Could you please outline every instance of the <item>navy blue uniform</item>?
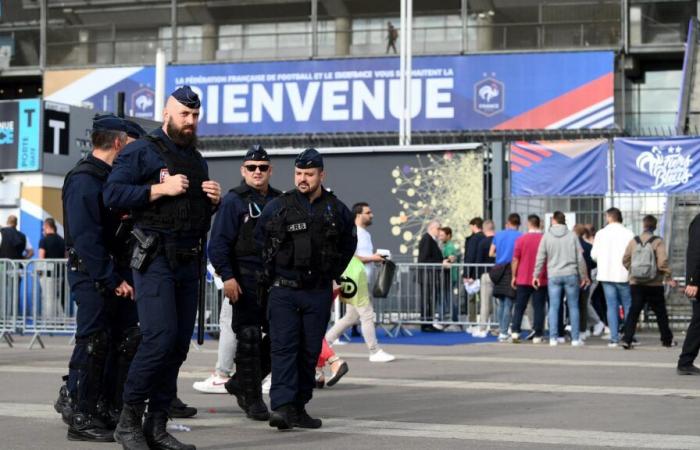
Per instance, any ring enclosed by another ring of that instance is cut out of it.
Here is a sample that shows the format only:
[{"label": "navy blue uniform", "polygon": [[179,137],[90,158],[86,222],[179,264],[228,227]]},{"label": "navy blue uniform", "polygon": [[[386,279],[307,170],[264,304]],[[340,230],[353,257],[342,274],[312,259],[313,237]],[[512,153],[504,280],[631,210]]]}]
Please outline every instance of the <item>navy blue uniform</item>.
[{"label": "navy blue uniform", "polygon": [[[135,304],[132,299],[114,296],[114,291],[124,279],[131,285],[131,275],[127,265],[114,255],[124,255],[126,242],[116,239],[116,233],[121,221],[119,215],[105,207],[103,200],[103,192],[106,176],[112,170],[108,164],[90,154],[85,160],[104,174],[103,178],[85,171],[79,171],[70,175],[66,180],[63,190],[66,238],[70,251],[68,279],[73,296],[78,306],[77,315],[76,344],[71,358],[68,385],[69,392],[73,395],[78,394],[78,410],[92,414],[95,405],[88,404],[98,395],[116,407],[120,406],[120,395],[115,395],[113,389],[120,389],[114,382],[102,384],[99,380],[92,381],[87,378],[103,377],[101,373],[96,373],[107,364],[107,352],[116,357],[120,353],[118,348],[130,332],[136,339],[138,318]],[[109,371],[116,376],[119,364],[113,361],[116,366]]]},{"label": "navy blue uniform", "polygon": [[[355,252],[357,239],[353,216],[347,207],[324,189],[321,196],[312,203],[306,196],[295,190],[270,202],[265,208],[256,226],[255,237],[257,245],[266,252],[270,251],[271,237],[274,233],[273,224],[281,217],[287,217],[291,214],[306,214],[305,225],[283,222],[283,231],[287,235],[282,245],[293,242],[292,233],[303,228],[312,233],[324,216],[332,222],[337,233],[335,248],[337,255],[336,262],[331,270],[321,270],[320,245],[314,245],[309,255],[309,265],[305,269],[295,268],[293,262],[280,251],[272,263],[272,282],[268,302],[268,316],[270,323],[272,366],[271,408],[275,410],[286,405],[292,405],[301,411],[310,400],[315,383],[315,369],[330,316],[330,309],[332,298],[332,281],[339,278]],[[312,239],[312,244],[327,242],[327,236],[317,236]],[[285,202],[293,202],[300,211],[292,213]],[[301,252],[296,248],[291,259],[297,262]]]},{"label": "navy blue uniform", "polygon": [[[212,207],[207,196],[201,193],[201,181],[208,178],[208,170],[205,160],[192,148],[179,148],[160,128],[150,134],[164,145],[164,150],[148,139],[142,139],[129,144],[116,160],[105,191],[105,201],[108,206],[132,210],[136,227],[149,234],[158,235],[160,244],[152,260],[143,271],[133,271],[136,300],[142,335],[142,341],[132,363],[124,390],[124,403],[132,405],[142,404],[148,399],[150,412],[165,412],[177,393],[176,383],[179,369],[187,356],[197,311],[197,297],[200,278],[200,241],[208,229]],[[169,170],[163,156],[164,152],[185,161],[197,161],[199,174],[195,177],[188,175],[190,183],[187,193],[177,197],[163,197],[163,201],[149,202],[151,185],[163,181]],[[144,219],[145,215],[161,207],[165,201],[186,198],[192,192],[198,193],[192,204],[207,209],[195,227],[188,227],[185,219],[173,221],[172,226],[156,226]]]}]

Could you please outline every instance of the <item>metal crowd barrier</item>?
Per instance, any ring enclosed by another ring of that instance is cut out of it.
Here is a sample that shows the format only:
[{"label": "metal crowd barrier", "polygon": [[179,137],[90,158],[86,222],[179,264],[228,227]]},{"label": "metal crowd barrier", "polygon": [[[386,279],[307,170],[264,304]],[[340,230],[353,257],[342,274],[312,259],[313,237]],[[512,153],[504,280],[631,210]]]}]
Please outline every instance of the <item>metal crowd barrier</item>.
[{"label": "metal crowd barrier", "polygon": [[[438,324],[443,327],[452,326],[464,328],[472,326],[489,327],[495,322],[495,301],[492,297],[481,299],[481,288],[472,294],[468,294],[465,287],[464,279],[478,280],[481,285],[481,277],[493,265],[489,264],[452,264],[448,267],[441,264],[411,263],[398,263],[394,282],[387,299],[374,298],[373,303],[377,323],[385,329],[390,336],[396,336],[400,333],[411,334],[405,325],[425,325]],[[480,305],[482,301],[490,302],[489,317],[480,317]]]},{"label": "metal crowd barrier", "polygon": [[[400,333],[411,334],[406,325],[428,325],[437,323],[443,326],[456,326],[464,328],[471,326],[487,327],[493,325],[496,309],[492,298],[482,299],[479,290],[470,295],[465,291],[464,276],[476,280],[489,270],[490,264],[454,264],[446,268],[442,264],[398,263],[394,282],[387,298],[374,300],[376,322],[394,337]],[[41,260],[0,260],[0,331],[2,339],[7,345],[12,346],[14,333],[31,334],[30,348],[37,344],[44,347],[41,336],[60,334],[73,336],[75,332],[77,308],[71,296],[67,275],[68,271],[65,259],[45,259]],[[223,290],[218,289],[209,276],[205,293],[205,332],[211,334],[219,333],[219,318],[221,305],[224,300]],[[480,317],[480,304],[483,300],[491,303],[489,317]]]}]

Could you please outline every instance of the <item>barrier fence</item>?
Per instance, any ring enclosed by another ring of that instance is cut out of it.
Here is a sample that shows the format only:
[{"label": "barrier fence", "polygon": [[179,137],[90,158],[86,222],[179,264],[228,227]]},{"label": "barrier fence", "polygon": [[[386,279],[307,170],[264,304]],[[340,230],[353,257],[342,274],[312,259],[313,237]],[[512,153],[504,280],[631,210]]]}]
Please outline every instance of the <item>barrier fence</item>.
[{"label": "barrier fence", "polygon": [[[484,330],[496,324],[497,303],[492,294],[493,285],[487,273],[491,265],[487,264],[441,264],[397,263],[394,281],[387,297],[374,299],[375,321],[392,337],[412,333],[407,326],[428,325],[465,329],[477,326]],[[12,348],[15,334],[32,335],[29,349],[38,344],[44,347],[41,336],[50,335],[66,335],[72,337],[75,332],[77,308],[70,292],[66,259],[14,260],[0,259],[0,331],[3,342]],[[220,309],[224,299],[223,290],[218,289],[212,278],[208,276],[205,292],[205,333],[218,334]],[[335,320],[339,319],[340,308],[335,308]],[[649,323],[650,314],[646,313],[644,323]],[[687,322],[689,316],[684,316],[682,321]]]}]

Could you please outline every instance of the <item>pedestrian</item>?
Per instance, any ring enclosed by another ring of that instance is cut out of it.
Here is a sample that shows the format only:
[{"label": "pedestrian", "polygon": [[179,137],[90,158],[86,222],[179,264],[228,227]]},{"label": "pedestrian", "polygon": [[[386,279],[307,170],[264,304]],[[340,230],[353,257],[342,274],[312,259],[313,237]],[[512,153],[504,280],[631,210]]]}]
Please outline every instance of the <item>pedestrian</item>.
[{"label": "pedestrian", "polygon": [[677,363],[677,375],[700,375],[700,368],[694,365],[694,362],[697,357],[700,350],[700,304],[698,300],[698,286],[700,286],[700,213],[694,217],[689,226],[688,242],[686,254],[686,283],[685,294],[689,299],[692,306],[692,316],[687,329],[686,334],[681,353]]},{"label": "pedestrian", "polygon": [[391,22],[387,22],[387,43],[386,54],[388,54],[390,49],[393,49],[393,53],[397,55],[396,43],[398,36],[398,31]]},{"label": "pedestrian", "polygon": [[354,217],[345,205],[321,185],[325,178],[323,158],[316,149],[306,149],[295,158],[294,178],[296,189],[287,192],[266,205],[256,225],[255,242],[263,251],[263,262],[267,282],[271,284],[268,301],[268,314],[270,325],[272,364],[271,408],[270,425],[279,429],[302,428],[321,428],[322,420],[313,418],[306,412],[306,404],[311,400],[315,381],[315,371],[323,339],[330,317],[330,303],[332,298],[333,280],[338,280],[355,252],[357,245]]},{"label": "pedestrian", "polygon": [[[465,240],[463,261],[464,267],[462,276],[463,282],[467,285],[472,285],[478,278],[477,269],[471,265],[477,264],[477,253],[479,244],[485,237],[483,230],[483,219],[480,217],[473,217],[469,223],[471,234]],[[469,322],[473,323],[477,321],[476,304],[476,294],[471,294],[467,293],[467,316]]]},{"label": "pedestrian", "polygon": [[459,297],[457,287],[457,283],[459,276],[459,269],[456,267],[452,267],[461,257],[458,247],[452,239],[453,233],[451,227],[440,227],[438,238],[442,246],[443,258],[442,285],[442,296],[440,316],[443,321],[459,322]]},{"label": "pedestrian", "polygon": [[478,338],[484,338],[488,336],[490,327],[490,316],[492,312],[493,283],[490,277],[489,272],[485,265],[491,265],[495,263],[495,258],[490,255],[490,250],[495,234],[495,229],[494,222],[486,219],[483,223],[484,238],[480,241],[477,247],[476,258],[476,262],[479,266],[476,273],[478,281],[480,279],[479,304],[480,313],[479,320],[483,325],[483,329],[476,330],[472,335]]},{"label": "pedestrian", "polygon": [[372,225],[373,214],[369,205],[365,202],[353,204],[352,211],[355,216],[355,224],[357,232],[357,246],[354,257],[346,269],[343,276],[352,280],[357,285],[353,295],[348,295],[341,292],[340,299],[345,303],[346,309],[344,316],[338,320],[325,336],[326,341],[332,343],[336,341],[346,329],[352,326],[359,320],[361,324],[363,338],[369,351],[369,362],[390,362],[396,358],[379,347],[376,336],[375,321],[375,315],[370,292],[370,280],[373,279],[374,265],[384,263],[384,258],[374,251],[371,235],[366,228]]},{"label": "pedestrian", "polygon": [[[187,355],[194,328],[200,284],[204,282],[204,245],[212,214],[220,202],[220,185],[209,179],[207,164],[196,148],[196,134],[201,105],[197,94],[188,86],[182,86],[169,95],[163,114],[164,122],[162,127],[127,147],[116,160],[105,190],[105,204],[109,207],[131,210],[138,240],[131,263],[142,339],[129,371],[123,394],[124,405],[114,436],[125,449],[167,448],[172,449],[195,449],[194,445],[184,445],[166,431],[166,424],[171,404],[176,400],[178,372]],[[149,412],[141,423],[147,400]]]},{"label": "pedestrian", "polygon": [[230,191],[223,199],[214,221],[209,244],[209,259],[224,283],[225,300],[233,305],[232,328],[237,338],[237,346],[235,352],[236,374],[226,382],[226,389],[235,396],[248,418],[261,421],[269,421],[269,412],[263,400],[261,383],[270,371],[270,343],[268,322],[266,316],[267,305],[265,296],[261,296],[258,287],[263,270],[261,252],[255,245],[254,230],[262,211],[267,203],[281,195],[280,191],[269,186],[273,168],[269,155],[261,145],[254,145],[246,153],[240,171],[242,178],[240,185]]},{"label": "pedestrian", "polygon": [[[62,314],[64,309],[63,300],[63,290],[57,287],[56,278],[58,274],[59,270],[58,264],[64,264],[61,262],[45,262],[39,266],[42,268],[39,278],[41,292],[42,306],[42,315],[45,317],[55,317]],[[43,236],[39,242],[39,259],[62,259],[66,257],[65,241],[62,237],[58,235],[55,220],[52,218],[46,218],[43,223]]]},{"label": "pedestrian", "polygon": [[428,223],[426,231],[419,242],[418,257],[418,261],[419,265],[417,269],[418,283],[420,291],[421,309],[421,331],[426,332],[436,332],[443,331],[444,327],[439,323],[435,309],[436,302],[440,301],[442,286],[440,281],[442,268],[441,267],[444,259],[439,243],[439,232],[441,225],[438,220],[432,220]]},{"label": "pedestrian", "polygon": [[583,252],[583,258],[586,263],[588,279],[591,280],[591,285],[585,287],[580,290],[579,299],[580,325],[579,330],[583,339],[587,338],[591,333],[589,330],[592,326],[592,334],[599,337],[605,329],[605,325],[592,304],[591,298],[598,285],[594,273],[597,266],[591,257],[593,237],[590,230],[587,226],[580,224],[576,224],[573,231],[578,236]]},{"label": "pedestrian", "polygon": [[516,239],[512,262],[512,286],[516,291],[516,298],[512,323],[512,332],[511,339],[514,344],[520,342],[520,337],[523,317],[530,298],[533,300],[534,320],[532,335],[533,344],[542,343],[545,318],[545,307],[547,300],[547,269],[545,263],[539,275],[539,287],[535,288],[532,283],[539,246],[543,236],[540,219],[538,215],[529,215],[528,220],[528,232]]},{"label": "pedestrian", "polygon": [[[68,440],[97,442],[112,442],[114,429],[121,410],[121,394],[126,376],[139,343],[140,335],[131,274],[128,265],[128,251],[129,225],[120,211],[107,209],[104,202],[104,187],[115,160],[129,141],[125,121],[113,115],[98,115],[94,117],[91,135],[93,150],[66,175],[62,192],[64,219],[65,245],[68,250],[68,281],[77,306],[75,345],[69,366],[67,384],[60,394],[55,407],[69,424]],[[39,246],[41,255],[62,256],[59,239],[52,239],[53,229]],[[50,221],[44,228],[54,228]]]},{"label": "pedestrian", "polygon": [[0,228],[0,258],[16,260],[25,259],[31,259],[34,253],[33,249],[25,234],[17,229],[18,223],[18,218],[14,215],[9,215],[7,220],[6,227]]},{"label": "pedestrian", "polygon": [[511,264],[515,242],[522,234],[518,229],[521,223],[520,215],[516,213],[512,213],[508,217],[505,229],[495,234],[489,253],[490,257],[495,257],[495,265],[489,273],[492,282],[494,286],[492,294],[496,297],[498,304],[496,317],[497,315],[499,326],[499,342],[506,342],[509,338],[508,330],[511,322],[513,304],[516,294],[511,285],[512,275],[512,269]]},{"label": "pedestrian", "polygon": [[634,234],[622,224],[623,218],[620,210],[614,207],[606,210],[606,218],[607,224],[604,228],[597,232],[591,252],[591,257],[597,264],[597,279],[603,286],[607,309],[607,317],[610,334],[609,347],[617,347],[619,342],[620,306],[623,311],[623,322],[627,318],[631,304],[631,294],[629,282],[629,273],[623,264],[623,257],[628,244],[634,238]]},{"label": "pedestrian", "polygon": [[583,251],[577,236],[566,227],[566,217],[562,211],[554,211],[552,218],[552,224],[549,231],[545,234],[539,246],[534,270],[532,283],[535,288],[540,288],[539,276],[544,270],[546,263],[548,279],[549,311],[549,328],[550,346],[558,345],[559,311],[563,295],[564,293],[568,307],[571,325],[571,346],[582,346],[584,342],[580,339],[579,328],[579,309],[578,305],[579,289],[590,284],[587,274],[586,264],[583,258]]},{"label": "pedestrian", "polygon": [[[347,363],[339,357],[328,343],[325,337],[322,341],[322,347],[317,364],[315,382],[316,380],[316,388],[321,389],[326,386],[331,387],[335,385],[349,370]],[[331,376],[326,382],[324,370],[326,365],[329,365]]]},{"label": "pedestrian", "polygon": [[665,244],[662,238],[654,234],[657,224],[657,220],[653,215],[648,215],[643,218],[643,233],[632,240],[628,244],[623,257],[623,264],[630,274],[629,278],[632,302],[625,325],[624,332],[621,342],[622,348],[631,349],[640,314],[647,304],[655,314],[661,338],[661,342],[664,347],[672,347],[676,346],[669,324],[665,301],[664,282],[674,288],[676,284],[673,279]]}]

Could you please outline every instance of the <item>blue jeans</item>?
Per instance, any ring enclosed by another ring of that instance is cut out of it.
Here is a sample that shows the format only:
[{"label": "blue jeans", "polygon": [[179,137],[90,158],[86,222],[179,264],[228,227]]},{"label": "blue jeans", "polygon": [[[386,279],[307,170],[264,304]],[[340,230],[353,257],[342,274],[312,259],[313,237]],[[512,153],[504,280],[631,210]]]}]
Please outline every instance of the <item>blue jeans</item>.
[{"label": "blue jeans", "polygon": [[497,311],[497,316],[499,323],[499,329],[500,334],[508,334],[508,328],[511,322],[513,303],[513,299],[509,297],[501,297],[497,298],[498,302]]},{"label": "blue jeans", "polygon": [[608,326],[610,330],[610,341],[616,343],[619,341],[619,306],[622,305],[625,319],[627,318],[632,301],[630,286],[628,283],[611,282],[602,282],[604,292],[606,301]]},{"label": "blue jeans", "polygon": [[559,322],[559,309],[561,304],[562,292],[566,293],[566,300],[569,310],[570,323],[572,324],[571,331],[572,340],[579,340],[579,309],[578,305],[579,289],[579,279],[578,275],[569,275],[567,276],[561,276],[549,277],[548,282],[549,302],[550,300],[548,313],[549,319],[549,331],[550,339],[556,339]]}]

